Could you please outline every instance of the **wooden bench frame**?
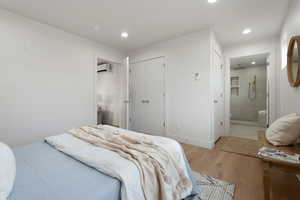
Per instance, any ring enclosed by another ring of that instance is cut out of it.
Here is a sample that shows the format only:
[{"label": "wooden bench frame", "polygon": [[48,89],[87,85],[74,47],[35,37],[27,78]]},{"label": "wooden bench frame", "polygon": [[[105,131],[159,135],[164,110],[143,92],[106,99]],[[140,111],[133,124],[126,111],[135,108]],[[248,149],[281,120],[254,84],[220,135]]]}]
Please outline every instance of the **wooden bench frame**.
[{"label": "wooden bench frame", "polygon": [[[271,200],[272,196],[271,177],[271,169],[274,169],[286,172],[286,173],[299,174],[300,174],[300,164],[294,164],[271,159],[261,158],[263,162],[264,178],[263,176],[264,186],[265,200]],[[266,139],[264,134],[263,133],[263,137],[260,138],[261,142],[262,142],[263,146],[271,148],[280,150],[291,153],[296,153],[300,154],[300,147],[298,146],[284,147],[276,147],[270,144]]]}]

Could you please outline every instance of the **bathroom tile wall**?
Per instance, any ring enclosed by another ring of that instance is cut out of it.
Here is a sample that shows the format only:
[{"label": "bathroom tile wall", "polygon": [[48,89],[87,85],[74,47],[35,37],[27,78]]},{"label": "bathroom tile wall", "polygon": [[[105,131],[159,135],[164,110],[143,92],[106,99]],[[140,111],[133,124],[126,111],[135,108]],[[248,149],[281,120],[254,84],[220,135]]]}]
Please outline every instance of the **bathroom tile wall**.
[{"label": "bathroom tile wall", "polygon": [[[239,95],[231,95],[231,120],[254,121],[258,121],[258,111],[262,110],[266,110],[266,97],[267,89],[266,84],[267,86],[266,71],[266,66],[253,66],[244,68],[241,69],[231,70],[231,76],[239,76]],[[249,83],[253,83],[255,75],[256,77],[256,94],[251,90],[249,94]]]}]

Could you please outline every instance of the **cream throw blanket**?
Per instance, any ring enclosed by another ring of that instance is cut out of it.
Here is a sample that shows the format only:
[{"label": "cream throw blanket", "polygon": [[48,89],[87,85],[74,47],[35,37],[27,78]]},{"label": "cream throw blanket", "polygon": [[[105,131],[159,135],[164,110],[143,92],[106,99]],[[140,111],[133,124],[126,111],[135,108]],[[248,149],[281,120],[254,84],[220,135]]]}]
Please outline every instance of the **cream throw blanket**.
[{"label": "cream throw blanket", "polygon": [[113,151],[117,153],[121,156],[133,162],[138,167],[140,174],[142,187],[144,194],[146,200],[180,200],[188,196],[192,190],[192,184],[188,175],[178,161],[178,154],[182,154],[182,152],[174,151],[174,149],[169,150],[162,147],[160,143],[150,137],[147,137],[143,134],[131,134],[120,129],[116,131],[105,129],[101,126],[86,126],[69,131],[74,135],[74,136],[93,145]]}]

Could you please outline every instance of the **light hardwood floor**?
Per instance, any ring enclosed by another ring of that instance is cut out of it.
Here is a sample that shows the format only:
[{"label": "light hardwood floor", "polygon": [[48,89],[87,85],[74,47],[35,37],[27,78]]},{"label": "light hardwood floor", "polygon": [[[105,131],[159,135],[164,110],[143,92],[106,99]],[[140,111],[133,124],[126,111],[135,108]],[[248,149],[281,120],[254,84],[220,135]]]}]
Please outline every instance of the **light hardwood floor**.
[{"label": "light hardwood floor", "polygon": [[[236,184],[235,196],[234,200],[264,200],[263,181],[262,163],[259,159],[220,151],[217,148],[210,150],[185,144],[183,146],[192,169],[197,172]],[[297,176],[285,174],[277,171],[273,171],[272,174],[273,200],[296,200],[300,199],[300,183],[296,177]]]}]

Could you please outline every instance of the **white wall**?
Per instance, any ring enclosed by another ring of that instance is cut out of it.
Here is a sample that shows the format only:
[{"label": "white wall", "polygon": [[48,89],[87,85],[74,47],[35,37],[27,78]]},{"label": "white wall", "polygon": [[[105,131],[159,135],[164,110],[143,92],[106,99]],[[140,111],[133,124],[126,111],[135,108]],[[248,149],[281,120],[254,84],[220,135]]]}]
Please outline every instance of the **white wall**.
[{"label": "white wall", "polygon": [[280,95],[280,115],[283,115],[291,113],[296,113],[300,114],[300,87],[296,88],[290,87],[287,76],[287,50],[290,38],[293,36],[300,35],[300,0],[293,0],[290,5],[289,11],[284,23],[281,35],[280,45],[281,53],[281,60],[279,70]]},{"label": "white wall", "polygon": [[226,133],[229,134],[230,120],[230,59],[233,58],[248,56],[253,55],[264,54],[268,53],[269,55],[268,62],[269,60],[269,65],[267,70],[267,74],[269,83],[269,99],[270,106],[269,104],[270,111],[269,109],[270,121],[271,123],[278,118],[278,113],[279,101],[278,78],[278,74],[277,70],[278,64],[278,50],[277,52],[278,46],[278,38],[274,37],[253,42],[250,42],[232,46],[228,47],[224,49],[225,59],[226,64],[225,65],[226,69],[225,76],[226,80],[225,85],[225,123]]},{"label": "white wall", "polygon": [[[156,44],[146,48],[141,49],[135,52],[130,53],[130,58],[131,62],[134,62],[155,57],[164,56],[166,61],[166,97],[167,135],[183,142],[206,147],[211,147],[211,106],[210,101],[211,95],[210,86],[210,70],[211,63],[210,56],[211,34],[211,30],[203,30],[203,31],[189,34]],[[200,81],[194,81],[194,73],[200,73]]]},{"label": "white wall", "polygon": [[109,48],[38,22],[23,17],[0,9],[0,70],[0,140],[11,145],[17,145],[30,143],[34,141],[40,140],[46,136],[58,134],[62,133],[73,127],[85,124],[95,123],[96,118],[95,105],[95,73],[96,58],[99,57],[109,60],[122,63],[124,57],[122,53]]}]

